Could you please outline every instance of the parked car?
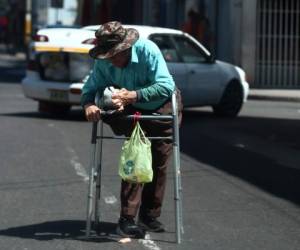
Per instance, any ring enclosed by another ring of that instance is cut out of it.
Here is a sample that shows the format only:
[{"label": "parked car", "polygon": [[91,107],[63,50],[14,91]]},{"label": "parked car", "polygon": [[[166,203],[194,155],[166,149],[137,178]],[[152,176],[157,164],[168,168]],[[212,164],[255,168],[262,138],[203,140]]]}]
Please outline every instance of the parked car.
[{"label": "parked car", "polygon": [[[184,107],[203,106],[211,106],[215,114],[233,117],[237,115],[247,98],[249,88],[244,71],[239,67],[214,59],[210,52],[196,40],[188,34],[178,30],[165,28],[133,25],[125,25],[125,27],[132,27],[138,30],[141,37],[147,38],[155,42],[160,49],[167,63],[169,70],[182,94]],[[81,28],[49,28],[39,30],[34,40],[30,45],[29,57],[26,77],[22,81],[23,90],[26,97],[36,100],[39,104],[39,111],[46,111],[56,113],[66,113],[72,105],[79,105],[82,85],[93,65],[93,60],[89,57],[88,52],[95,44],[94,33],[100,26],[88,26]]]}]

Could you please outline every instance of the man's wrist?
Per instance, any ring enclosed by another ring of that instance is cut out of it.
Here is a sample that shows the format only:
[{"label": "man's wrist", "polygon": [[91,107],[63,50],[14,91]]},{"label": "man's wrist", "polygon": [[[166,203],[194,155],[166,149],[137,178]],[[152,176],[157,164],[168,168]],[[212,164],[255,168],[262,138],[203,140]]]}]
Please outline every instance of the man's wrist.
[{"label": "man's wrist", "polygon": [[132,95],[133,103],[137,102],[137,91],[132,91]]},{"label": "man's wrist", "polygon": [[95,103],[88,103],[84,105],[84,109],[86,109],[91,106],[95,105]]},{"label": "man's wrist", "polygon": [[136,102],[139,102],[140,101],[142,97],[141,92],[141,90],[137,90],[135,91],[136,93]]}]

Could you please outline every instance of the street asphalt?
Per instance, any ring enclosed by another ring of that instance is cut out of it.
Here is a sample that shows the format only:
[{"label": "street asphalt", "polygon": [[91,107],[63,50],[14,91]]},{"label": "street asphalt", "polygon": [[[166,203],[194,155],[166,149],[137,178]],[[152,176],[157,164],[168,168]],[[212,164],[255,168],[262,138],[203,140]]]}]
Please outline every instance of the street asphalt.
[{"label": "street asphalt", "polygon": [[[1,54],[0,59],[0,195],[1,199],[0,220],[0,249],[45,250],[141,249],[156,250],[164,249],[215,250],[284,250],[298,250],[300,245],[300,194],[299,149],[300,109],[296,100],[280,99],[272,98],[261,100],[250,99],[245,105],[239,117],[235,119],[218,119],[205,109],[191,109],[185,111],[183,125],[181,129],[181,165],[182,169],[184,233],[181,246],[175,244],[174,219],[173,172],[169,167],[168,186],[161,221],[167,225],[167,232],[162,234],[149,233],[145,240],[135,240],[126,244],[121,244],[115,230],[119,212],[119,196],[120,182],[116,168],[121,142],[105,142],[101,206],[101,222],[98,235],[89,239],[84,238],[88,176],[90,156],[90,140],[91,124],[85,121],[82,111],[75,108],[66,118],[39,114],[36,110],[36,102],[25,98],[19,83],[24,73],[24,57],[21,53],[14,56]],[[105,126],[105,133],[111,133],[110,129]]]}]

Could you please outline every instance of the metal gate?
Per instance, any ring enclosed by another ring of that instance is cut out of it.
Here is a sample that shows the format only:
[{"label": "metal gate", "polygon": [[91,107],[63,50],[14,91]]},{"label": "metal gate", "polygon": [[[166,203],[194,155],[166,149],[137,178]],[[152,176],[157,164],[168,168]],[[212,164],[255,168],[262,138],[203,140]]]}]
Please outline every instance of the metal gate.
[{"label": "metal gate", "polygon": [[300,15],[300,0],[258,0],[257,5],[257,33],[256,58],[255,87],[264,88],[283,88],[287,89],[300,88]]}]

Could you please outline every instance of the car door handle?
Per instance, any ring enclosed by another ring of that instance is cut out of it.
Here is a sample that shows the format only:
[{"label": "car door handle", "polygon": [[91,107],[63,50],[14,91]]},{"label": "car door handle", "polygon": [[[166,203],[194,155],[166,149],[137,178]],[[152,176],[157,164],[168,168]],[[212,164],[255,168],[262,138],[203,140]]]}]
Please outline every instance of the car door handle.
[{"label": "car door handle", "polygon": [[195,70],[192,70],[188,73],[193,74],[197,73],[196,72]]}]

